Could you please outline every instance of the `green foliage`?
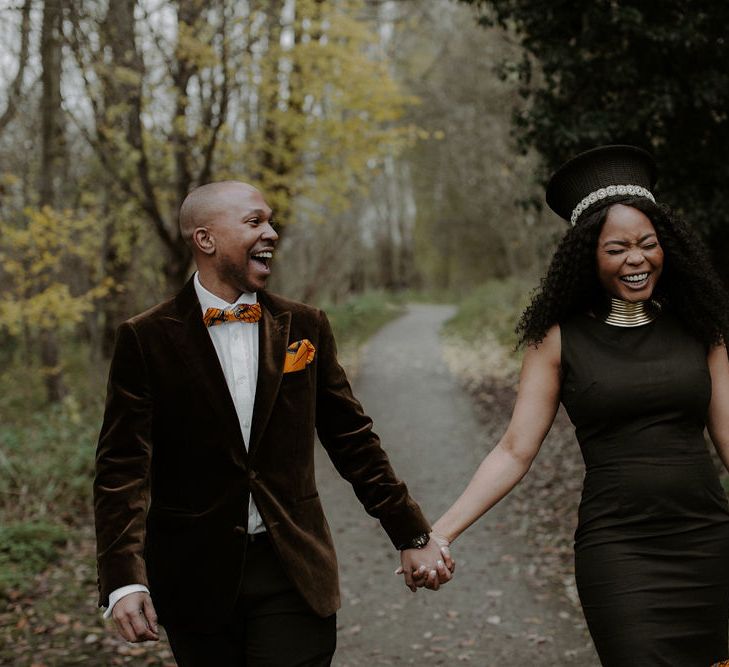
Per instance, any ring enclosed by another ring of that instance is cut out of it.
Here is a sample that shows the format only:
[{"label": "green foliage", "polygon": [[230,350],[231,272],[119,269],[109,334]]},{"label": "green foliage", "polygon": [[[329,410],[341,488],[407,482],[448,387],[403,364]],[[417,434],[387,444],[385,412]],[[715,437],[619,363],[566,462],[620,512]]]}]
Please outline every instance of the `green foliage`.
[{"label": "green foliage", "polygon": [[[67,538],[91,525],[91,493],[95,446],[103,405],[104,368],[93,362],[78,343],[69,346],[67,377],[75,391],[60,403],[50,404],[46,401],[42,378],[35,368],[29,365],[20,350],[13,354],[4,349],[0,361],[4,369],[0,379],[0,598],[10,593],[30,593],[37,575],[58,559]],[[75,591],[63,591],[73,597]]]},{"label": "green foliage", "polygon": [[519,155],[511,133],[511,111],[520,101],[514,81],[500,81],[496,71],[499,60],[519,58],[523,50],[500,29],[483,30],[474,22],[472,12],[462,5],[443,2],[431,13],[405,12],[397,37],[398,56],[405,61],[402,66],[410,87],[424,103],[409,109],[409,119],[426,132],[412,149],[406,152],[416,198],[413,254],[423,288],[452,290],[460,298],[485,281],[515,275],[538,275],[544,263],[543,256],[551,247],[552,222],[520,204],[539,194],[533,177],[538,155]]},{"label": "green foliage", "polygon": [[[263,61],[258,63],[254,59],[244,66],[263,69],[259,95],[266,102],[259,111],[265,120],[253,128],[243,142],[225,142],[220,149],[218,162],[221,173],[235,177],[241,173],[251,175],[251,180],[259,186],[284,223],[296,218],[306,217],[322,221],[351,207],[354,193],[364,192],[372,171],[386,156],[396,154],[412,141],[413,128],[401,121],[406,108],[417,100],[403,93],[389,72],[386,61],[378,55],[379,39],[374,25],[362,19],[363,3],[359,0],[330,1],[302,0],[297,2],[292,45],[270,45]],[[282,97],[278,91],[281,86],[283,63],[290,72],[286,77],[287,95]],[[231,129],[246,119],[240,117],[229,121]]]},{"label": "green foliage", "polygon": [[29,590],[34,584],[34,577],[52,563],[58,560],[60,548],[66,544],[68,533],[62,526],[42,521],[23,521],[0,526],[0,598],[6,595],[11,590]]},{"label": "green foliage", "polygon": [[349,300],[345,303],[325,308],[338,344],[340,348],[347,348],[360,345],[364,342],[386,323],[403,312],[402,305],[391,295],[380,292],[370,292]]},{"label": "green foliage", "polygon": [[45,401],[42,381],[38,373],[28,369],[23,359],[10,359],[0,381],[0,524],[9,521],[42,519],[68,523],[87,522],[90,508],[95,446],[103,405],[103,373],[85,358],[82,364],[70,363],[68,377],[76,392],[57,404],[49,404]]},{"label": "green foliage", "polygon": [[[72,51],[83,77],[85,98],[95,110],[95,116],[78,120],[107,178],[92,187],[134,200],[146,225],[159,237],[170,288],[177,288],[187,275],[191,252],[177,233],[177,210],[188,191],[205,182],[228,179],[244,180],[259,187],[283,224],[297,218],[322,221],[351,207],[356,194],[367,190],[373,169],[412,141],[412,130],[402,119],[405,110],[415,100],[402,92],[389,70],[382,50],[376,22],[367,16],[364,0],[276,0],[266,3],[206,3],[196,2],[137,4],[136,12],[124,11],[128,4],[79,1],[86,10],[73,15],[80,41]],[[99,43],[108,45],[99,58]]]},{"label": "green foliage", "polygon": [[472,291],[459,305],[456,315],[447,322],[444,329],[445,333],[453,335],[470,342],[476,342],[487,332],[492,333],[500,343],[513,349],[516,345],[517,338],[514,332],[518,319],[529,300],[530,287],[516,278],[502,280],[493,280]]},{"label": "green foliage", "polygon": [[540,152],[549,171],[580,150],[607,143],[630,143],[648,148],[656,157],[659,169],[658,198],[679,210],[706,235],[723,275],[729,278],[729,267],[724,260],[729,252],[729,222],[724,197],[729,171],[726,155],[729,148],[729,41],[726,37],[729,6],[724,0],[668,1],[657,4],[643,0],[546,3],[540,0],[461,0],[482,9],[481,21],[486,25],[496,24],[515,31],[527,52],[519,62],[504,63],[503,76],[520,81],[522,94],[530,103],[514,116],[522,148],[534,147]]},{"label": "green foliage", "polygon": [[109,292],[113,282],[102,276],[100,262],[101,238],[97,231],[96,217],[91,214],[77,215],[69,211],[55,211],[47,206],[40,210],[27,208],[18,224],[3,223],[4,232],[0,237],[0,260],[3,266],[4,288],[0,294],[0,327],[13,335],[19,335],[30,329],[72,331],[94,307],[95,303]]}]

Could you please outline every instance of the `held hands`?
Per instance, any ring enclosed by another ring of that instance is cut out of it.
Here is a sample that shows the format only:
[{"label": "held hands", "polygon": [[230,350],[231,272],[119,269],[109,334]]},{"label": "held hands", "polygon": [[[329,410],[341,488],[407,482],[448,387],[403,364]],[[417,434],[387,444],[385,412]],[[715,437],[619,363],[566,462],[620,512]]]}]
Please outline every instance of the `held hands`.
[{"label": "held hands", "polygon": [[431,590],[437,590],[452,578],[455,567],[455,562],[451,556],[449,548],[449,541],[443,536],[433,531],[430,535],[430,539],[427,545],[420,549],[408,549],[401,551],[401,565],[394,574],[404,574],[405,582],[412,592],[416,592],[417,588],[424,587]]},{"label": "held hands", "polygon": [[129,642],[156,641],[160,639],[157,625],[157,616],[150,595],[145,592],[135,592],[124,596],[114,605],[112,616],[115,622],[120,636]]}]

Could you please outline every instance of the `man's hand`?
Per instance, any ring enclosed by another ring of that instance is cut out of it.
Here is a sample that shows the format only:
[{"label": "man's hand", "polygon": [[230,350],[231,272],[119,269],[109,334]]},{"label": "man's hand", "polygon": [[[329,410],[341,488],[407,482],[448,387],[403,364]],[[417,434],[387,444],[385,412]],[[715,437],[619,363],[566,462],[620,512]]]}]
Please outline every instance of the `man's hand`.
[{"label": "man's hand", "polygon": [[409,549],[401,551],[401,567],[397,569],[396,574],[404,574],[406,584],[414,593],[420,587],[436,590],[452,578],[456,566],[450,554],[447,540],[431,532],[431,538],[427,545],[421,549]]},{"label": "man's hand", "polygon": [[124,596],[114,605],[112,616],[116,624],[119,634],[126,640],[130,642],[157,641],[159,637],[157,622],[157,616],[150,595],[145,592],[135,592]]}]

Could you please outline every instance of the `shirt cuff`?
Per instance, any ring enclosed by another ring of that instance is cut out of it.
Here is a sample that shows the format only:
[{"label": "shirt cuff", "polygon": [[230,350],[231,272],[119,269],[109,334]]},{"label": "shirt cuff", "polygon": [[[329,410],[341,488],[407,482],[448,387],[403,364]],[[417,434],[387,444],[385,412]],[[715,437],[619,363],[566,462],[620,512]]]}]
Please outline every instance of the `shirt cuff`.
[{"label": "shirt cuff", "polygon": [[109,605],[103,614],[103,618],[106,619],[110,618],[115,604],[123,597],[129,594],[137,592],[143,592],[150,593],[149,589],[145,586],[140,584],[131,584],[116,589],[109,594]]}]

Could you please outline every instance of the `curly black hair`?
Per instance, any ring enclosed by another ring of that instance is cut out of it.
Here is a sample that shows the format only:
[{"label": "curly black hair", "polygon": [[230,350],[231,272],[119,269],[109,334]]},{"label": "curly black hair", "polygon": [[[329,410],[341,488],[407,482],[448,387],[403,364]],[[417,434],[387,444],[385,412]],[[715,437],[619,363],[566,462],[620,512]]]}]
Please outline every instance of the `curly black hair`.
[{"label": "curly black hair", "polygon": [[653,300],[661,306],[670,308],[694,336],[708,346],[716,345],[729,340],[729,293],[711,264],[707,251],[694,231],[665,205],[658,205],[645,198],[634,197],[616,200],[583,217],[564,237],[556,249],[546,273],[521,317],[516,329],[519,346],[541,343],[550,327],[565,321],[573,315],[594,310],[597,304],[605,300],[604,291],[598,280],[596,265],[597,242],[611,204],[621,203],[642,211],[651,221],[656,230],[664,255],[663,271],[653,295]]}]

